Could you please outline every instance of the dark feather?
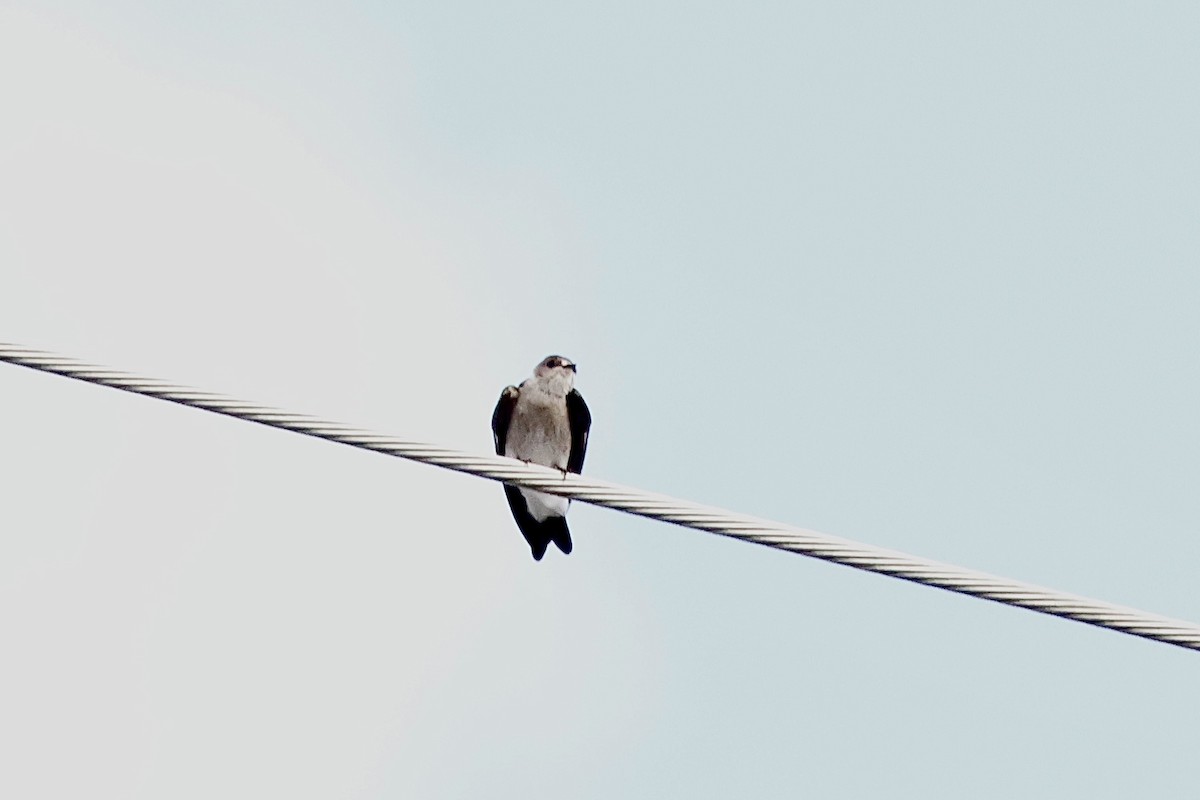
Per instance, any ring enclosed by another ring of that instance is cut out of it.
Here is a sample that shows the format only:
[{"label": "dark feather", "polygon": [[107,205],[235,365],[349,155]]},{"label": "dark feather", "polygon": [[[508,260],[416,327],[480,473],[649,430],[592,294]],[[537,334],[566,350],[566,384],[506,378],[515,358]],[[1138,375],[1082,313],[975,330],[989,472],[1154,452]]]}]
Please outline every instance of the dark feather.
[{"label": "dark feather", "polygon": [[[540,561],[544,555],[548,546],[554,538],[549,521],[539,524],[529,513],[525,499],[517,487],[505,484],[504,488],[514,519],[530,547],[533,558]],[[551,518],[561,520],[565,530],[565,518]],[[568,553],[570,546],[569,531],[567,537]]]},{"label": "dark feather", "polygon": [[519,394],[517,387],[510,386],[503,389],[494,411],[492,421],[492,428],[494,436],[496,455],[504,456],[507,433],[511,422],[512,416]]},{"label": "dark feather", "polygon": [[581,473],[585,458],[592,419],[588,408],[581,394],[576,390],[572,389],[566,396],[566,404],[571,435],[571,450],[568,458],[567,471],[577,474]]}]

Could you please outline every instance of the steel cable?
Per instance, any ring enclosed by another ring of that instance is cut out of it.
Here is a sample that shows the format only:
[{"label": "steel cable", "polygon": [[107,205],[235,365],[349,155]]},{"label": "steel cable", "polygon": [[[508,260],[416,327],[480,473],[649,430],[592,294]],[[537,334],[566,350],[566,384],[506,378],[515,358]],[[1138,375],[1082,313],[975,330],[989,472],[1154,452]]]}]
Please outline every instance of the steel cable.
[{"label": "steel cable", "polygon": [[12,344],[0,344],[0,361],[164,400],[260,424],[494,480],[565,496],[574,500],[771,547],[910,581],[1200,651],[1200,625],[901,553],[821,533],[698,504],[621,485],[490,455],[479,455],[385,435],[111,369]]}]

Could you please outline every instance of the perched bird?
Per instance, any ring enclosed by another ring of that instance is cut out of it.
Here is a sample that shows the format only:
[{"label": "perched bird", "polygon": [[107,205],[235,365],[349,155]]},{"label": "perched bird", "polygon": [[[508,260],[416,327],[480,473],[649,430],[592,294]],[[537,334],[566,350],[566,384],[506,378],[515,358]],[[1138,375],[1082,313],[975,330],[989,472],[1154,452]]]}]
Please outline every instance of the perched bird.
[{"label": "perched bird", "polygon": [[[493,414],[492,425],[496,454],[579,474],[584,463],[591,421],[590,412],[580,393],[573,388],[576,365],[566,358],[551,355],[536,366],[533,375],[518,386],[508,386],[502,392]],[[565,554],[572,552],[572,541],[565,517],[570,502],[567,498],[505,484],[504,488],[514,519],[530,547],[534,560],[541,560],[551,541]]]}]

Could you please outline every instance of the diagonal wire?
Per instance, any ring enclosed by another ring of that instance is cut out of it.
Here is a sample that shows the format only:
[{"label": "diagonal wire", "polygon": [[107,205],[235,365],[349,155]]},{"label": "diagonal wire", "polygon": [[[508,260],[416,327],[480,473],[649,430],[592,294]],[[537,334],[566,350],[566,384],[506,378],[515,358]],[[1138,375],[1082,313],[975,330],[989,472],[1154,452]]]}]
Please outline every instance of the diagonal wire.
[{"label": "diagonal wire", "polygon": [[587,503],[771,547],[996,602],[1027,609],[1194,650],[1200,650],[1200,625],[951,565],[816,532],[624,486],[496,456],[474,454],[358,429],[344,424],[280,410],[119,371],[12,344],[0,343],[0,361],[164,400],[330,441],[560,495]]}]

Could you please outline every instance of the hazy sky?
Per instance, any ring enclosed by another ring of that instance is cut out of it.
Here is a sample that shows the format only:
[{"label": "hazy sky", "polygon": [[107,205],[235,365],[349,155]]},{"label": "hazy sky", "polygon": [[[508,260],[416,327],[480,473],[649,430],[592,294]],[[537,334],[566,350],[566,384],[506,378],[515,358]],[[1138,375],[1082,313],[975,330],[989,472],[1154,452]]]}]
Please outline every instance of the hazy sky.
[{"label": "hazy sky", "polygon": [[[608,3],[29,3],[0,3],[0,338],[424,440],[486,452],[495,397],[551,351],[572,357],[595,419],[588,474],[1200,622],[1200,146],[1200,8],[1194,3]],[[495,484],[1,365],[0,796],[30,798],[1014,797],[1107,798],[1183,796],[1194,790],[1200,654],[577,504],[571,514],[576,553],[533,563]]]}]

